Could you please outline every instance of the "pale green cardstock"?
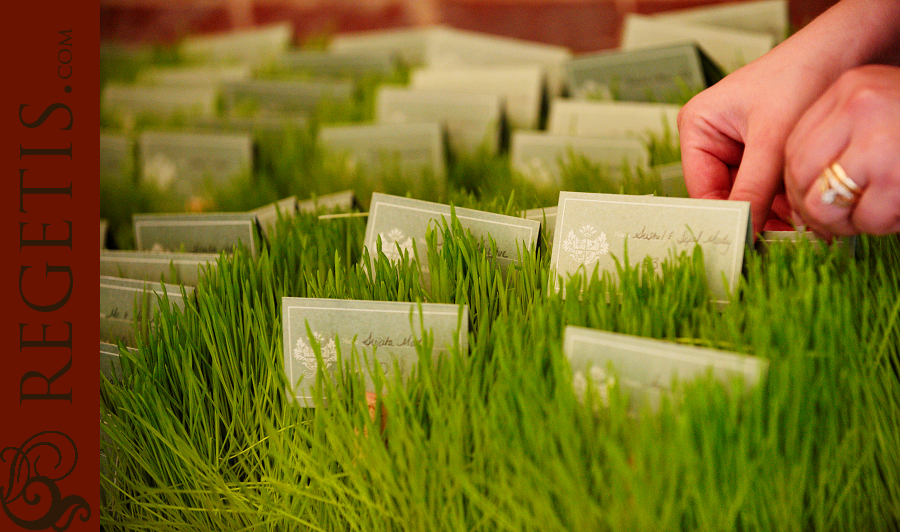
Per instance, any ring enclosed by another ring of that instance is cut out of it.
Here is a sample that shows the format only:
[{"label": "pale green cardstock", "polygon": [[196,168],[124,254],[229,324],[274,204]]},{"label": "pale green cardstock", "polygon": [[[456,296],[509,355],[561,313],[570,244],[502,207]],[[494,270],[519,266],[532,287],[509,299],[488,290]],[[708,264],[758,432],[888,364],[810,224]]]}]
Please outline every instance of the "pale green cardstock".
[{"label": "pale green cardstock", "polygon": [[388,76],[395,72],[398,67],[398,56],[393,52],[381,50],[339,53],[325,50],[292,50],[281,56],[280,61],[281,65],[288,69],[304,74],[317,77],[350,78],[360,78],[373,75],[382,76]]},{"label": "pale green cardstock", "polygon": [[[122,369],[120,349],[117,345],[101,341],[100,344],[100,371],[109,381],[114,382],[121,383],[124,378],[123,367]],[[132,347],[125,347],[132,354],[137,354],[137,350]]]},{"label": "pale green cardstock", "polygon": [[433,356],[438,357],[457,344],[463,354],[468,350],[468,307],[449,304],[438,304],[283,297],[282,303],[283,347],[285,370],[289,383],[288,397],[312,407],[313,390],[319,365],[309,333],[318,345],[324,370],[330,374],[336,369],[338,348],[344,361],[349,361],[354,344],[362,362],[364,353],[372,367],[364,369],[367,391],[374,391],[371,370],[377,362],[384,375],[390,377],[397,369],[404,378],[419,360],[415,342],[421,342],[423,327],[433,338]]},{"label": "pale green cardstock", "polygon": [[247,63],[259,65],[275,60],[287,51],[291,44],[294,36],[293,24],[289,21],[282,21],[276,23],[256,26],[224,32],[188,35],[180,44],[179,53],[193,61],[222,64]]},{"label": "pale green cardstock", "polygon": [[345,190],[343,191],[315,196],[305,200],[299,201],[297,207],[298,212],[309,213],[325,212],[328,213],[349,211],[358,206],[355,190]]},{"label": "pale green cardstock", "polygon": [[667,134],[677,136],[677,117],[681,107],[674,104],[643,102],[618,102],[579,100],[561,98],[551,101],[549,110],[547,132],[552,135],[639,139],[648,142],[652,137],[661,138]]},{"label": "pale green cardstock", "polygon": [[[364,244],[373,258],[377,250],[376,243],[380,236],[382,244],[382,252],[392,260],[400,260],[400,250],[405,250],[412,259],[414,242],[424,263],[427,242],[426,238],[429,228],[438,231],[444,219],[450,227],[451,217],[451,206],[378,193],[374,193],[370,205]],[[488,246],[489,238],[493,239],[497,248],[496,260],[502,271],[519,262],[519,249],[525,252],[535,249],[541,226],[539,221],[462,208],[455,208],[456,216],[463,228],[469,230],[475,238],[484,240],[484,245]],[[427,275],[427,265],[421,264],[423,270]]]},{"label": "pale green cardstock", "polygon": [[274,236],[279,215],[285,218],[295,216],[297,212],[298,204],[296,195],[288,197],[252,210],[248,212],[255,214],[265,238],[269,239]]},{"label": "pale green cardstock", "polygon": [[172,214],[133,214],[133,223],[137,250],[145,251],[182,251],[190,253],[210,253],[231,252],[240,242],[248,249],[252,256],[257,256],[261,243],[260,231],[255,213],[199,213],[191,214]]},{"label": "pale green cardstock", "polygon": [[238,112],[245,105],[249,105],[262,113],[280,115],[303,114],[307,115],[316,111],[321,102],[328,101],[339,105],[348,104],[353,99],[354,85],[352,81],[343,80],[310,81],[302,80],[252,79],[248,80],[223,83],[221,89],[224,105],[228,113]]},{"label": "pale green cardstock", "polygon": [[100,251],[100,275],[150,281],[163,281],[168,283],[195,286],[199,283],[199,279],[207,269],[216,267],[219,253],[197,253],[154,251],[107,250]]},{"label": "pale green cardstock", "polygon": [[163,118],[167,118],[176,113],[188,116],[213,116],[216,111],[217,91],[215,87],[209,86],[132,85],[110,82],[103,87],[101,101],[101,110],[118,114],[124,119],[132,121],[137,114],[145,113]]},{"label": "pale green cardstock", "polygon": [[116,344],[121,340],[125,345],[134,346],[134,324],[139,322],[145,314],[151,320],[161,297],[166,296],[171,305],[184,309],[184,300],[181,290],[181,285],[175,285],[105,276],[100,275],[100,341]]},{"label": "pale green cardstock", "polygon": [[569,325],[565,328],[563,339],[563,350],[569,361],[576,382],[590,375],[596,390],[602,395],[609,390],[609,386],[617,384],[627,399],[633,412],[646,404],[653,410],[657,407],[662,396],[672,393],[673,380],[684,382],[703,377],[710,371],[714,378],[729,386],[737,379],[741,381],[745,392],[758,384],[764,379],[768,369],[768,361],[762,358],[695,346],[678,344],[672,342],[604,331]]},{"label": "pale green cardstock", "polygon": [[560,192],[550,267],[554,274],[551,283],[552,289],[561,290],[559,275],[565,279],[571,275],[592,275],[594,269],[616,275],[615,257],[622,262],[627,239],[628,260],[633,266],[649,256],[659,272],[663,263],[675,253],[692,253],[695,245],[699,244],[703,251],[707,280],[714,302],[727,304],[727,293],[735,288],[741,273],[745,248],[752,241],[749,202],[609,194]]},{"label": "pale green cardstock", "polygon": [[790,21],[788,0],[750,0],[752,1],[732,2],[671,10],[655,13],[651,16],[656,20],[681,24],[692,24],[734,30],[767,34],[772,36],[776,42],[780,42],[788,36],[790,31]]},{"label": "pale green cardstock", "polygon": [[450,148],[455,153],[473,154],[480,149],[485,149],[492,154],[496,154],[499,148],[500,132],[503,114],[502,98],[495,94],[473,94],[460,92],[433,90],[420,90],[403,87],[384,86],[379,89],[376,99],[376,120],[381,123],[438,122],[444,126]]}]

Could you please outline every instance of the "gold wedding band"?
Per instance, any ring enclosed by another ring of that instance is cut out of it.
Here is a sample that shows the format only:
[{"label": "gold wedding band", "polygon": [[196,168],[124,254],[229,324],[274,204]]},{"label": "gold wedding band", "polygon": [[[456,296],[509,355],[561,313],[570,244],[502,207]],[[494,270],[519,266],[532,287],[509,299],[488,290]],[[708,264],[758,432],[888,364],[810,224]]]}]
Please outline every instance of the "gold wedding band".
[{"label": "gold wedding band", "polygon": [[821,185],[821,195],[820,199],[823,204],[830,205],[835,205],[845,207],[852,207],[857,203],[861,194],[862,190],[853,180],[849,178],[843,168],[836,162],[824,169],[818,179]]}]

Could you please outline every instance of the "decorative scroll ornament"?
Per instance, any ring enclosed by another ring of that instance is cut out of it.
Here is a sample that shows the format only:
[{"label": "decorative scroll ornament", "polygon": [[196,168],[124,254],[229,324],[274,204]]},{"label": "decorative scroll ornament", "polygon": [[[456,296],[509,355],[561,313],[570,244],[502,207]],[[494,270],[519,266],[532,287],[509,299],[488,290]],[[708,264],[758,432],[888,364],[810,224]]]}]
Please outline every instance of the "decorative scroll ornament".
[{"label": "decorative scroll ornament", "polygon": [[[317,367],[317,360],[313,347],[302,338],[298,338],[296,345],[292,352],[295,359],[299,361],[310,371],[316,371]],[[320,351],[322,359],[326,367],[335,364],[337,359],[337,347],[334,339],[330,339],[326,344],[325,338],[320,333],[314,332],[313,335],[315,341],[320,347]]]},{"label": "decorative scroll ornament", "polygon": [[570,230],[563,243],[563,251],[569,254],[572,259],[577,262],[585,265],[589,265],[595,262],[603,255],[609,252],[609,244],[604,232],[598,232],[595,228],[590,225],[585,225],[578,230],[578,235],[575,234],[575,230]]}]

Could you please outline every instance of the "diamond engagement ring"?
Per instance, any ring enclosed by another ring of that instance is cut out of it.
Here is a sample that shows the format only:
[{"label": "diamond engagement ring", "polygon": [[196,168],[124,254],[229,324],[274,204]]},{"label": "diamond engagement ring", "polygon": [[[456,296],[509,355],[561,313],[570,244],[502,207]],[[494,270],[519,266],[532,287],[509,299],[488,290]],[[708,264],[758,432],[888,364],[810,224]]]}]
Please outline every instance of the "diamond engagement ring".
[{"label": "diamond engagement ring", "polygon": [[849,178],[843,168],[836,162],[824,170],[818,179],[821,185],[821,195],[820,199],[823,204],[850,207],[854,206],[858,201],[861,194],[862,190],[858,185]]}]

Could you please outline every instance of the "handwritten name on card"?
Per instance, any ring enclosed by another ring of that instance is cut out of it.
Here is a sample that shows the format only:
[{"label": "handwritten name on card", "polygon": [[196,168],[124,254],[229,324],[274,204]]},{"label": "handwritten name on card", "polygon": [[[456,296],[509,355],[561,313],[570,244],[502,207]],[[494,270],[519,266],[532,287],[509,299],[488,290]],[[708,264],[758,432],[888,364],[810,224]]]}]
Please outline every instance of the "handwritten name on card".
[{"label": "handwritten name on card", "polygon": [[[307,328],[318,345],[325,372],[332,372],[336,369],[338,348],[344,361],[349,360],[352,346],[365,351],[370,361],[378,364],[385,375],[391,375],[396,365],[404,376],[418,360],[416,342],[421,340],[421,332],[423,328],[433,335],[433,355],[441,355],[457,344],[464,353],[468,348],[468,308],[464,306],[438,304],[283,297],[282,302],[283,348],[285,369],[290,385],[289,396],[301,402],[311,400],[319,364]],[[365,375],[367,390],[372,390],[371,374]]]},{"label": "handwritten name on card", "polygon": [[[383,253],[389,258],[399,261],[400,253],[398,247],[412,256],[414,241],[423,259],[428,229],[440,228],[444,219],[450,226],[451,218],[451,206],[378,193],[374,193],[370,205],[364,244],[371,255],[375,254],[377,238],[381,238]],[[483,239],[487,246],[489,236],[497,246],[496,261],[504,272],[512,264],[518,264],[518,249],[531,250],[535,248],[540,231],[540,222],[533,220],[456,207],[455,212],[461,226],[471,232],[475,238]],[[427,265],[421,265],[422,269],[427,271]]]},{"label": "handwritten name on card", "polygon": [[616,275],[615,257],[623,261],[626,241],[629,261],[635,265],[649,256],[658,269],[671,253],[690,252],[699,244],[703,251],[707,278],[714,300],[721,304],[727,302],[727,291],[734,289],[741,272],[745,247],[751,239],[749,202],[609,194],[560,192],[557,219],[550,266],[555,272],[553,288],[560,289],[559,276],[591,275],[595,268]]},{"label": "handwritten name on card", "polygon": [[210,253],[231,252],[237,246],[242,244],[247,247],[252,256],[256,256],[260,246],[260,237],[257,219],[255,213],[199,213],[195,214],[133,214],[133,223],[137,249],[143,251],[184,251],[190,253]]},{"label": "handwritten name on card", "polygon": [[707,371],[711,371],[714,378],[729,386],[735,378],[742,379],[745,391],[757,385],[765,376],[768,368],[768,361],[760,358],[707,348],[678,344],[672,342],[567,325],[563,338],[563,350],[568,359],[575,378],[591,375],[595,386],[607,386],[616,382],[625,393],[633,410],[645,404],[653,408],[657,407],[663,395],[671,393],[674,379],[684,382],[706,375]]}]

